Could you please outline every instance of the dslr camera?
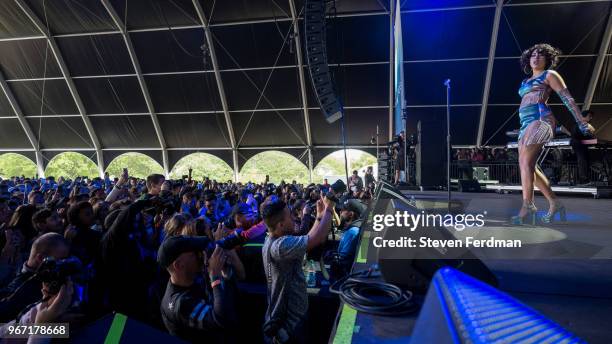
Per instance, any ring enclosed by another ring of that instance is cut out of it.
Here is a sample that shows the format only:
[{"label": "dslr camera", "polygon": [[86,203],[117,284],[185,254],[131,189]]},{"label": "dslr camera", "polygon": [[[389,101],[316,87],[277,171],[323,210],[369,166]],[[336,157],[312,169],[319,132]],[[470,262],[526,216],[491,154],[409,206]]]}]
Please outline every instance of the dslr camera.
[{"label": "dslr camera", "polygon": [[68,277],[76,275],[80,273],[82,269],[82,263],[77,257],[71,256],[72,257],[57,260],[52,257],[45,258],[36,273],[37,277],[43,282],[49,285],[49,293],[54,295],[58,293],[62,285],[66,283]]},{"label": "dslr camera", "polygon": [[175,210],[175,204],[171,194],[164,197],[160,193],[160,196],[155,197],[151,198],[151,207],[145,209],[145,212],[152,215],[161,214],[173,214]]}]

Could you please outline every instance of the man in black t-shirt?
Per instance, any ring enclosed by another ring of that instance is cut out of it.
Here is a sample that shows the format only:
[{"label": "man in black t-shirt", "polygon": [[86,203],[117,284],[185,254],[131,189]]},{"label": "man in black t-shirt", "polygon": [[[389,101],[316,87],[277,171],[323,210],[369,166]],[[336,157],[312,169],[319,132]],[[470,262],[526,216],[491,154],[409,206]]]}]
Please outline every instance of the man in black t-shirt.
[{"label": "man in black t-shirt", "polygon": [[204,262],[204,251],[209,243],[208,238],[200,237],[177,236],[167,238],[160,247],[158,253],[158,260],[161,266],[167,269],[170,275],[165,294],[161,303],[161,310],[163,323],[171,334],[192,342],[201,342],[220,343],[228,341],[228,328],[237,323],[234,300],[235,287],[230,280],[226,280],[223,276],[222,271],[227,260],[227,253],[218,245],[208,260],[208,269],[213,296],[210,298],[201,275]]}]

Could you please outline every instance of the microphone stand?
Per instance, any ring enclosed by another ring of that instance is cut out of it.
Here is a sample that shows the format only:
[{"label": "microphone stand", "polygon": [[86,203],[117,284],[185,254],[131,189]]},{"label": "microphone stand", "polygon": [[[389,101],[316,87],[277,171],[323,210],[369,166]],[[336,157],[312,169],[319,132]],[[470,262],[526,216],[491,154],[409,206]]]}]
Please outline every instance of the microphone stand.
[{"label": "microphone stand", "polygon": [[[408,161],[407,154],[408,156],[407,147],[407,115],[406,104],[405,99],[402,110],[403,132],[404,130],[403,146],[404,152],[403,160],[404,158],[404,181],[407,185],[408,183]],[[401,175],[401,170],[400,173]]]},{"label": "microphone stand", "polygon": [[446,111],[447,133],[447,189],[448,193],[447,198],[448,212],[451,213],[451,195],[450,174],[451,152],[451,145],[450,122],[450,95],[451,85],[450,87],[451,79],[446,79],[444,83],[447,89],[447,98]]},{"label": "microphone stand", "polygon": [[376,154],[377,164],[379,164],[379,127],[377,124],[376,129]]}]

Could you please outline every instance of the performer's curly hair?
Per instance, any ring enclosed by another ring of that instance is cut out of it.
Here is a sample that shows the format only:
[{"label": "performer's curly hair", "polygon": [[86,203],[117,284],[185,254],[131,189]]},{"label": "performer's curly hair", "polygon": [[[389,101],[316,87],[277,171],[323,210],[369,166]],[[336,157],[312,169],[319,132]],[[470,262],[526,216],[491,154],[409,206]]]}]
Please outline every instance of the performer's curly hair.
[{"label": "performer's curly hair", "polygon": [[525,74],[529,74],[532,72],[530,64],[530,59],[532,54],[534,50],[538,50],[546,59],[546,69],[551,69],[557,66],[561,52],[560,50],[550,45],[551,44],[542,43],[541,44],[537,44],[529,48],[523,52],[520,58],[520,62],[522,70]]}]

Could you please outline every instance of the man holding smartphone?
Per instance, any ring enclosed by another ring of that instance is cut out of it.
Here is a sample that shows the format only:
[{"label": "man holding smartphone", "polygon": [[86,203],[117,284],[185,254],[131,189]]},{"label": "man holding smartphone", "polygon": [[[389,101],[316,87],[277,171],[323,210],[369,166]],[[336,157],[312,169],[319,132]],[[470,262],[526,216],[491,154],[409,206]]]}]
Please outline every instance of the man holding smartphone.
[{"label": "man holding smartphone", "polygon": [[268,343],[306,343],[305,327],[308,305],[307,287],[302,267],[302,262],[306,253],[324,243],[330,230],[334,203],[327,198],[321,197],[316,204],[317,219],[307,235],[294,236],[294,223],[289,209],[283,201],[271,197],[263,206],[263,217],[269,233],[265,240],[262,252],[267,282],[267,289],[268,303],[263,330]]}]

